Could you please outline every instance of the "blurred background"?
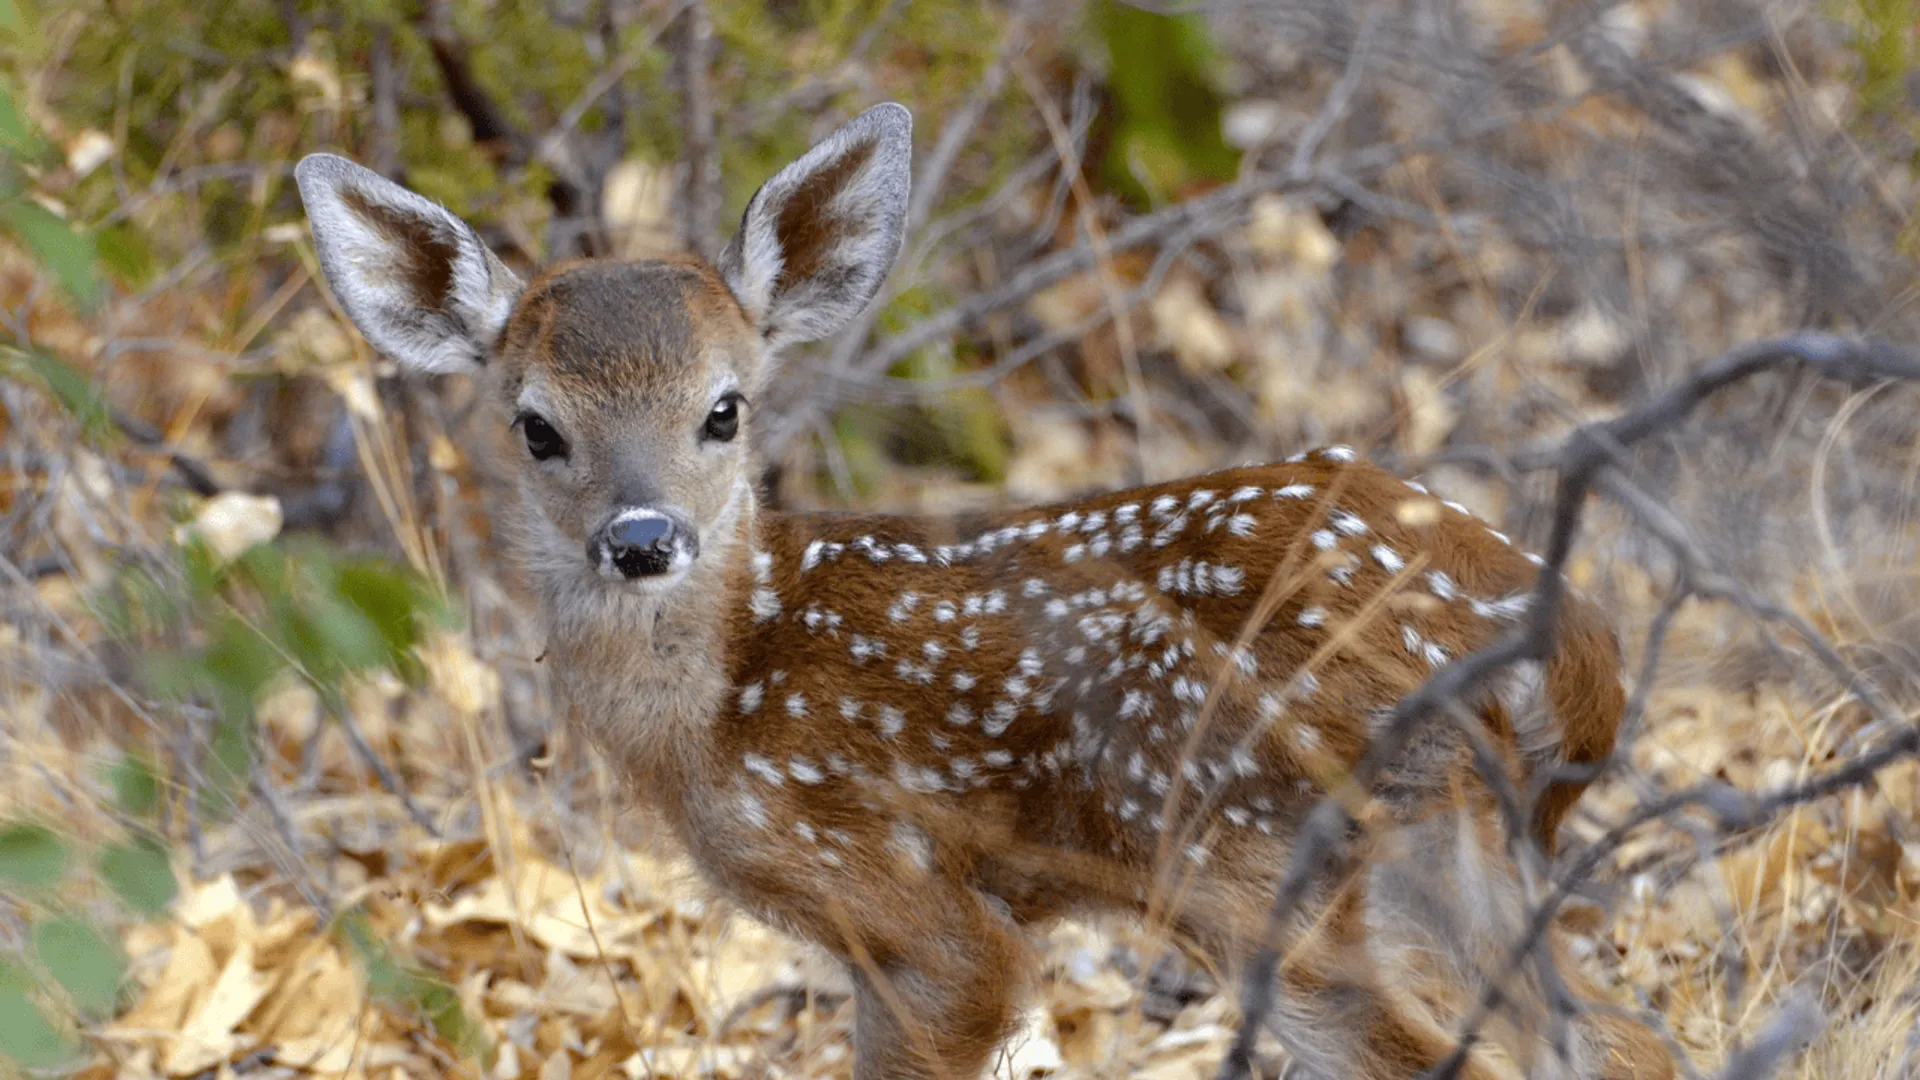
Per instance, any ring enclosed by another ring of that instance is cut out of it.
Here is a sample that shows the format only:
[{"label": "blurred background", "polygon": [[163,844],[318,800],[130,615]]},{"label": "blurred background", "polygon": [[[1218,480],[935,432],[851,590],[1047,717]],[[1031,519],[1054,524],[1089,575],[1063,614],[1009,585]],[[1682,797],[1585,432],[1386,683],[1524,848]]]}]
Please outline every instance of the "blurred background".
[{"label": "blurred background", "polygon": [[[1514,456],[1651,397],[1724,348],[1801,327],[1915,341],[1920,5],[1913,0],[1230,0],[1129,4],[1103,0],[354,0],[0,0],[0,1072],[110,1076],[847,1076],[851,1008],[828,967],[706,897],[553,713],[537,623],[492,533],[465,382],[403,380],[353,332],[321,286],[290,167],[316,149],[343,153],[453,208],[516,270],[571,256],[716,252],[760,181],[866,105],[897,99],[916,114],[909,242],[881,303],[840,339],[794,353],[753,421],[774,506],[940,513],[1044,501],[1346,442],[1539,546],[1554,477],[1515,469]],[[1662,794],[1710,783],[1763,792],[1818,774],[1882,735],[1821,653],[1873,679],[1898,710],[1920,703],[1914,508],[1920,456],[1913,389],[1836,387],[1789,371],[1744,383],[1635,453],[1627,512],[1596,499],[1568,572],[1614,618],[1646,709],[1562,841],[1571,859]],[[1760,1035],[1787,1000],[1817,1008],[1791,1076],[1920,1076],[1920,771],[1910,758],[1830,797],[1744,823],[1668,814],[1607,841],[1600,870],[1565,917],[1583,965],[1706,1074]],[[1001,1076],[1210,1077],[1238,1021],[1233,1001],[1141,927],[1070,924],[1053,932],[1029,1027],[995,1066]]]}]

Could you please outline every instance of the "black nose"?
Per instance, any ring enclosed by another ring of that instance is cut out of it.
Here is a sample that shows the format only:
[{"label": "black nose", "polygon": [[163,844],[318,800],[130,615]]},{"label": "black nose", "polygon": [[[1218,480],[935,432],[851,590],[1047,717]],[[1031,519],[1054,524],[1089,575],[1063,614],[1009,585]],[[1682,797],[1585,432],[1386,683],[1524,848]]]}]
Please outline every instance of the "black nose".
[{"label": "black nose", "polygon": [[690,537],[672,518],[656,511],[627,511],[614,519],[603,531],[597,545],[596,561],[603,567],[610,566],[629,579],[663,574],[672,568],[676,551],[690,548]]}]

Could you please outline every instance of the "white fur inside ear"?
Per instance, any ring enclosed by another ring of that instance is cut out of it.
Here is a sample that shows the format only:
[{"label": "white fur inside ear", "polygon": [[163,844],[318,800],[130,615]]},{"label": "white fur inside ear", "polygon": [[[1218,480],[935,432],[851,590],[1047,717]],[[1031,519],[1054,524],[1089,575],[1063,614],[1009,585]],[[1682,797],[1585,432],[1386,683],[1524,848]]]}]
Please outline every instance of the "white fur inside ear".
[{"label": "white fur inside ear", "polygon": [[346,312],[370,343],[408,369],[419,372],[472,371],[482,364],[502,332],[522,284],[457,216],[435,203],[345,159],[317,153],[302,160],[294,172],[312,227],[316,251],[327,281]]},{"label": "white fur inside ear", "polygon": [[911,168],[911,117],[905,108],[890,102],[865,111],[770,179],[749,202],[740,230],[719,259],[720,273],[746,312],[758,323],[770,349],[829,336],[857,315],[876,296],[903,243]]}]

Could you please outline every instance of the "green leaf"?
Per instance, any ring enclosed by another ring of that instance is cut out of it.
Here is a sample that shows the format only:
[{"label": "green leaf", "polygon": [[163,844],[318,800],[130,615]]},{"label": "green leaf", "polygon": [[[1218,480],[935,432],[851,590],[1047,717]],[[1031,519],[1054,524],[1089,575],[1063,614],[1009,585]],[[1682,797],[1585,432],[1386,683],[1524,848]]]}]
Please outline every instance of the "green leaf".
[{"label": "green leaf", "polygon": [[233,805],[233,798],[245,784],[250,772],[253,744],[254,721],[251,711],[225,713],[219,717],[210,732],[206,768],[210,789],[227,797],[212,805],[203,802],[203,814],[215,820],[224,820],[225,808]]},{"label": "green leaf", "polygon": [[27,22],[16,0],[0,0],[0,34],[13,37],[23,36],[28,30]]},{"label": "green leaf", "polygon": [[[41,142],[33,133],[19,110],[11,85],[0,79],[0,148],[12,153],[29,156],[38,154],[41,149]],[[5,4],[8,0],[0,0],[0,4]]]},{"label": "green leaf", "polygon": [[27,375],[43,384],[58,403],[81,423],[90,437],[100,439],[114,429],[110,409],[100,390],[84,372],[56,356],[41,352],[0,346],[0,373]]},{"label": "green leaf", "polygon": [[205,651],[204,658],[206,669],[216,683],[214,689],[231,695],[236,703],[251,703],[255,696],[285,665],[281,655],[251,627],[236,618],[229,617],[222,620],[214,640]]},{"label": "green leaf", "polygon": [[403,568],[384,560],[356,559],[341,565],[336,582],[338,594],[374,621],[389,650],[396,656],[409,652],[421,641],[423,622],[444,620],[445,614],[423,581]]},{"label": "green leaf", "polygon": [[1238,154],[1226,144],[1221,132],[1222,99],[1211,83],[1221,63],[1203,18],[1193,14],[1161,14],[1114,0],[1099,0],[1086,9],[1108,52],[1114,134],[1101,168],[1106,184],[1132,199],[1154,201],[1170,198],[1196,180],[1229,180],[1237,170]]},{"label": "green leaf", "polygon": [[136,289],[147,283],[154,274],[154,256],[150,245],[144,235],[129,225],[121,224],[101,229],[94,234],[101,264],[125,287]]},{"label": "green leaf", "polygon": [[57,881],[64,870],[66,858],[65,844],[50,831],[40,826],[20,824],[0,830],[0,882],[20,887],[45,887]]},{"label": "green leaf", "polygon": [[91,307],[100,296],[95,276],[96,252],[91,238],[76,232],[64,221],[40,204],[25,198],[17,198],[0,205],[0,221],[23,242],[30,247],[73,299],[84,307]]},{"label": "green leaf", "polygon": [[71,918],[58,918],[39,923],[33,929],[33,948],[37,960],[69,994],[75,1006],[89,1019],[102,1019],[114,1013],[125,972],[125,960],[118,949],[93,928]]},{"label": "green leaf", "polygon": [[153,813],[159,798],[159,783],[150,763],[138,755],[128,753],[123,755],[109,768],[107,778],[115,793],[115,802],[122,813],[137,818],[145,818]]},{"label": "green leaf", "polygon": [[76,1049],[65,1039],[60,1030],[50,1023],[30,999],[23,988],[15,985],[0,985],[0,1055],[23,1069],[50,1070],[67,1061]]},{"label": "green leaf", "polygon": [[400,962],[372,929],[361,910],[356,909],[343,914],[335,930],[344,937],[360,963],[371,995],[379,999],[417,1008],[438,1035],[462,1053],[490,1065],[493,1053],[486,1031],[467,1015],[453,987]]},{"label": "green leaf", "polygon": [[103,851],[100,860],[100,875],[117,897],[137,912],[148,915],[163,913],[176,895],[177,885],[167,853],[156,844],[141,839],[131,842],[110,846]]}]

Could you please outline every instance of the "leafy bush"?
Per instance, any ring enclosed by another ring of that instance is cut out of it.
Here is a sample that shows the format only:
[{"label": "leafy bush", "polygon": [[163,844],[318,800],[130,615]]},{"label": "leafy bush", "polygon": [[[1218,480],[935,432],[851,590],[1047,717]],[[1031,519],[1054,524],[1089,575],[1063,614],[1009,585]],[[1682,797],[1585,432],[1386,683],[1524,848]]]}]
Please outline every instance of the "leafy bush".
[{"label": "leafy bush", "polygon": [[[173,845],[163,824],[168,793],[193,789],[209,818],[238,804],[253,767],[255,708],[263,692],[291,678],[303,682],[337,715],[351,680],[381,671],[415,680],[422,672],[414,650],[434,628],[448,624],[451,608],[435,585],[388,559],[354,554],[312,537],[265,542],[227,559],[189,531],[183,542],[147,561],[128,560],[95,604],[111,637],[139,662],[144,688],[179,705],[178,717],[211,705],[208,760],[187,775],[164,776],[138,751],[125,751],[100,777],[122,831],[97,843],[74,839],[52,823],[28,821],[0,822],[0,894],[27,930],[18,947],[0,953],[0,1060],[26,1070],[58,1070],[79,1062],[83,1047],[75,1032],[118,1013],[129,965],[115,928],[165,915],[178,893]],[[53,148],[30,124],[13,80],[0,73],[0,237],[29,252],[84,317],[99,308],[109,276],[122,282],[141,275],[146,243],[133,231],[116,228],[90,234],[65,218],[62,207],[32,192],[33,177],[58,165]],[[483,1055],[486,1047],[449,988],[397,961],[362,923],[350,922],[341,930],[355,946],[375,995],[415,1005],[461,1050]],[[38,387],[93,441],[116,436],[115,418],[95,381],[66,360],[24,343],[0,343],[0,375]],[[0,0],[0,42],[15,53],[29,46],[30,26],[12,0]],[[228,28],[245,33],[244,17]]]}]

